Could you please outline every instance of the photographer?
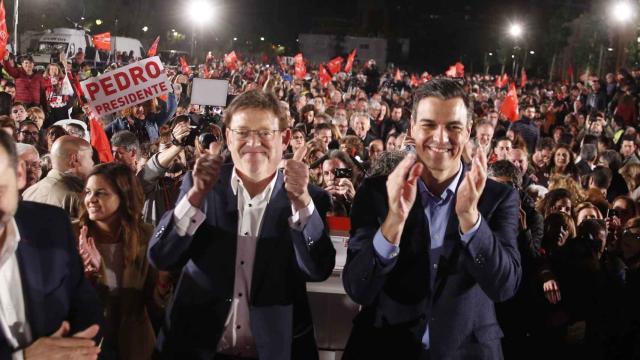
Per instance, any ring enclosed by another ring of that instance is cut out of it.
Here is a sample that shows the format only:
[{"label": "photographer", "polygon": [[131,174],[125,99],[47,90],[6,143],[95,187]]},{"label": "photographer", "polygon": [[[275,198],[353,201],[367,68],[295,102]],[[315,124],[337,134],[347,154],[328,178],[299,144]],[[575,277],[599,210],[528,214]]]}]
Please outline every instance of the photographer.
[{"label": "photographer", "polygon": [[322,163],[322,180],[320,186],[330,193],[332,198],[332,206],[330,212],[337,216],[348,216],[350,212],[353,199],[360,180],[360,174],[359,170],[347,153],[337,150],[332,150],[326,155],[325,159]]}]

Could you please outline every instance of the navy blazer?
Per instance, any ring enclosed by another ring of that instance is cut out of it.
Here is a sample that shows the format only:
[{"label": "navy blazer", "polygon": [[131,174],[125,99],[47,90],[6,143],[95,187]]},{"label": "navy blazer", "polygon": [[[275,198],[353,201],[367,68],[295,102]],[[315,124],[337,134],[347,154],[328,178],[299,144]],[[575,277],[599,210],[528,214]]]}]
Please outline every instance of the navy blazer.
[{"label": "navy blazer", "polygon": [[504,185],[488,180],[478,206],[482,219],[480,227],[466,246],[460,239],[459,222],[455,212],[455,197],[452,205],[434,286],[430,288],[430,241],[427,220],[418,194],[404,227],[398,258],[384,266],[378,259],[373,246],[373,238],[386,217],[388,210],[386,176],[366,179],[355,197],[351,215],[352,223],[347,260],[343,275],[344,286],[349,296],[364,307],[354,321],[354,326],[343,359],[376,359],[381,358],[417,359],[423,350],[422,339],[428,321],[429,326],[431,359],[498,359],[502,357],[500,343],[502,333],[496,321],[494,302],[504,301],[515,294],[521,277],[520,256],[517,249],[517,240],[519,199],[516,191]]},{"label": "navy blazer", "polygon": [[[102,307],[96,293],[85,277],[82,262],[77,249],[77,242],[67,213],[61,208],[33,202],[20,201],[15,218],[21,239],[16,250],[23,290],[26,317],[31,329],[32,341],[48,336],[55,332],[66,319],[71,325],[70,335],[82,330],[94,324],[102,325],[104,320]],[[11,359],[11,351],[4,335],[0,330],[0,359]],[[99,333],[95,339],[101,338]]]},{"label": "navy blazer", "polygon": [[[173,301],[168,309],[164,326],[158,340],[157,348],[163,358],[211,359],[215,353],[233,298],[238,220],[237,197],[233,193],[230,182],[233,165],[227,164],[222,167],[218,181],[206,198],[203,208],[206,219],[193,236],[179,236],[175,229],[172,210],[166,212],[156,228],[149,250],[150,263],[160,270],[181,271]],[[313,359],[318,357],[306,291],[306,281],[323,281],[331,275],[335,260],[335,251],[327,231],[325,215],[330,205],[329,195],[323,190],[310,185],[309,190],[316,209],[302,232],[291,230],[287,219],[291,216],[291,205],[284,187],[283,174],[278,170],[275,186],[265,212],[257,243],[250,298],[250,318],[252,334],[261,360]],[[193,180],[189,172],[184,178],[179,199],[183,197],[192,186]]]}]

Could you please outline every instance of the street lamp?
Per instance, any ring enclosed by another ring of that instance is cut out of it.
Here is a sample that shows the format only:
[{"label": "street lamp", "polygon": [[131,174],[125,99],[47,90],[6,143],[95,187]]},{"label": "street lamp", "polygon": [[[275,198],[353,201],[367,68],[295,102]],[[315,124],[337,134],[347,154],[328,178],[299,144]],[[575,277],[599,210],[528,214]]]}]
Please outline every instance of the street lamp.
[{"label": "street lamp", "polygon": [[205,0],[193,0],[190,4],[188,8],[188,14],[193,23],[192,30],[192,36],[191,57],[193,57],[195,52],[196,42],[196,26],[200,27],[204,24],[212,20],[213,16],[213,8],[209,2]]},{"label": "street lamp", "polygon": [[266,39],[264,37],[260,37],[260,40],[263,41]]},{"label": "street lamp", "polygon": [[633,18],[634,14],[634,9],[630,2],[624,1],[619,1],[614,4],[611,8],[611,15],[614,20],[620,23],[627,23]]},{"label": "street lamp", "polygon": [[97,26],[102,25],[103,21],[100,19],[96,19],[96,20],[95,22]]},{"label": "street lamp", "polygon": [[142,29],[143,32],[147,32],[149,28],[147,27],[149,26],[144,26]]},{"label": "street lamp", "polygon": [[[512,38],[514,43],[513,48],[514,52],[519,50],[517,42],[522,36],[524,32],[523,26],[519,23],[513,21],[508,28],[508,35]],[[512,66],[512,75],[515,79],[517,77],[518,67],[516,55],[512,54],[511,58],[513,59]],[[526,51],[525,53],[525,59],[526,57]]]},{"label": "street lamp", "polygon": [[516,40],[522,35],[523,31],[522,25],[521,25],[517,23],[512,23],[509,27],[508,31],[510,36]]}]

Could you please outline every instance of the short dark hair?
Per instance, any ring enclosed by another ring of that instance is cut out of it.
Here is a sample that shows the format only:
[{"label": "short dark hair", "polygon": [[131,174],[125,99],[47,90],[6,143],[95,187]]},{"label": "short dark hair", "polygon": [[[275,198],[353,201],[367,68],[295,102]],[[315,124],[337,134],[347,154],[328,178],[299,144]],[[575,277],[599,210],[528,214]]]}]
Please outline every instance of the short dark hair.
[{"label": "short dark hair", "polygon": [[633,134],[626,134],[622,136],[620,144],[625,141],[632,141],[634,144],[635,146],[636,142],[636,136]]},{"label": "short dark hair", "polygon": [[593,182],[594,186],[600,189],[608,189],[611,183],[612,177],[612,173],[611,169],[601,166],[597,166],[593,171],[590,176],[590,177]]},{"label": "short dark hair", "polygon": [[[425,83],[416,90],[414,94],[412,112],[411,117],[412,121],[416,121],[417,112],[417,108],[421,100],[425,98],[432,97],[442,100],[447,100],[456,98],[460,98],[463,102],[467,110],[469,110],[470,103],[468,95],[464,89],[463,85],[460,81],[447,78],[436,78]],[[473,111],[468,111],[467,125],[471,127]]]},{"label": "short dark hair", "polygon": [[224,116],[224,123],[226,127],[228,127],[234,114],[241,110],[250,109],[256,109],[270,111],[275,115],[278,120],[278,124],[279,130],[285,130],[288,126],[288,118],[284,110],[275,94],[258,89],[254,89],[246,92],[236,97],[225,111]]},{"label": "short dark hair", "polygon": [[332,126],[330,124],[326,123],[320,123],[315,127],[314,131],[316,134],[320,132],[318,131],[325,130],[332,130]]},{"label": "short dark hair", "polygon": [[18,159],[16,144],[14,140],[10,135],[3,131],[0,131],[0,145],[6,152],[9,158],[9,162],[11,167],[15,170],[17,169]]},{"label": "short dark hair", "polygon": [[536,151],[549,150],[553,150],[554,146],[554,142],[552,138],[546,137],[539,139],[535,149]]},{"label": "short dark hair", "polygon": [[520,188],[522,184],[522,175],[519,170],[514,164],[507,160],[498,160],[489,166],[488,171],[488,176],[493,177],[508,177],[511,183],[518,188]]}]

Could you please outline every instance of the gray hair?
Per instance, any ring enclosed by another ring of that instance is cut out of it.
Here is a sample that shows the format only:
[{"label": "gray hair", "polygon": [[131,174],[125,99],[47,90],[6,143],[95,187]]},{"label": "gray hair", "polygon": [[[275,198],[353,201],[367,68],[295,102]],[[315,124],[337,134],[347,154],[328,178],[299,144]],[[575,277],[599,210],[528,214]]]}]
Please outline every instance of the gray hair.
[{"label": "gray hair", "polygon": [[39,157],[40,156],[38,151],[36,147],[30,144],[22,143],[16,143],[16,145],[17,155],[20,156],[30,151],[34,153]]},{"label": "gray hair", "polygon": [[597,155],[597,148],[595,144],[583,144],[583,145],[580,152],[580,157],[586,161],[593,161],[596,159]]},{"label": "gray hair", "polygon": [[136,135],[131,132],[127,130],[123,130],[116,133],[112,136],[111,141],[112,146],[119,147],[124,147],[128,151],[136,150],[137,154],[140,154],[141,150],[139,141]]}]

